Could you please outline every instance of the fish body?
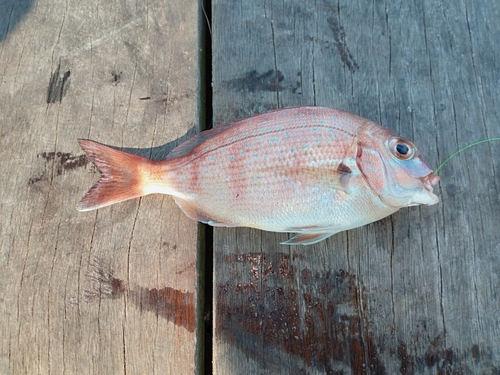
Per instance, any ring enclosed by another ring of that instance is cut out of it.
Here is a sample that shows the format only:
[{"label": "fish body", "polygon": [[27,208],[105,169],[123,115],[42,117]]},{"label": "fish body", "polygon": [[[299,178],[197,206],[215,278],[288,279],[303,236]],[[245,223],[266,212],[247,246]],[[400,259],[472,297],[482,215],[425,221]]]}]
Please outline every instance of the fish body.
[{"label": "fish body", "polygon": [[430,205],[439,202],[431,188],[440,180],[425,163],[413,144],[375,123],[344,111],[318,107],[295,107],[273,111],[217,127],[199,134],[174,149],[164,161],[155,162],[116,150],[92,141],[80,140],[81,146],[102,173],[102,178],[80,202],[78,209],[83,211],[98,208],[124,200],[153,193],[165,193],[173,196],[176,202],[189,218],[215,226],[236,227],[242,226],[277,232],[292,232],[297,234],[285,244],[309,244],[317,242],[338,232],[364,225],[388,216],[402,207],[423,204]]}]

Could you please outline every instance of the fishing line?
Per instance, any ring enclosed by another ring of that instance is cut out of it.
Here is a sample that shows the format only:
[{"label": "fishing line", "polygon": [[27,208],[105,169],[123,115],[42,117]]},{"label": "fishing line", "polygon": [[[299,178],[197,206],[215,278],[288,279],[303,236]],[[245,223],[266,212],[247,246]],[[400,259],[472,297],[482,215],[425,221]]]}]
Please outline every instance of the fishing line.
[{"label": "fishing line", "polygon": [[446,160],[444,160],[434,172],[434,174],[437,174],[440,169],[451,159],[458,154],[467,149],[476,145],[487,142],[491,141],[500,140],[500,137],[492,137],[494,138],[489,138],[477,141],[461,148],[448,157]]}]

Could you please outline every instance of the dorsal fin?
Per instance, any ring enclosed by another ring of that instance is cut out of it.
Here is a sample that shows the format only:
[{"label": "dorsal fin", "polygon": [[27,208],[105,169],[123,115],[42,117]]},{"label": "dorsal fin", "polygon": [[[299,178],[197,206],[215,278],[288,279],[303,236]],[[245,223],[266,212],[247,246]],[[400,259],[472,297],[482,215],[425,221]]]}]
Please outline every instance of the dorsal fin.
[{"label": "dorsal fin", "polygon": [[211,138],[223,132],[228,128],[234,125],[236,123],[229,123],[220,125],[212,129],[207,130],[200,133],[194,136],[172,150],[167,157],[167,159],[175,158],[187,155],[195,148],[206,140]]}]

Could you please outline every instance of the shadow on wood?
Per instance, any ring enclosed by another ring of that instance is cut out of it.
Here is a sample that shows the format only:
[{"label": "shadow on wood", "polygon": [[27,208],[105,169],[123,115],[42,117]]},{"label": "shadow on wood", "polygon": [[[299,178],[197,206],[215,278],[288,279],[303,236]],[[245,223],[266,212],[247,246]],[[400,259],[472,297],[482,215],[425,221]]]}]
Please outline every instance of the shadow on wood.
[{"label": "shadow on wood", "polygon": [[4,40],[9,33],[15,30],[22,21],[28,12],[29,13],[34,4],[34,0],[7,0],[1,2],[0,7],[0,42]]}]

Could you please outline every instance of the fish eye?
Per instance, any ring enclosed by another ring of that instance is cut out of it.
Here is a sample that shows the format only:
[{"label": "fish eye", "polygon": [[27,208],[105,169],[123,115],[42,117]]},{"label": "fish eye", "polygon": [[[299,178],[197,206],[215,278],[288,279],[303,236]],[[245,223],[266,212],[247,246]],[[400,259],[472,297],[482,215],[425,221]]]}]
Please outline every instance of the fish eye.
[{"label": "fish eye", "polygon": [[414,145],[408,141],[401,138],[391,137],[388,145],[389,150],[393,156],[400,160],[409,160],[413,158],[416,154],[416,149]]},{"label": "fish eye", "polygon": [[396,151],[401,155],[407,155],[409,152],[409,147],[406,145],[402,143],[398,143],[396,146]]}]

